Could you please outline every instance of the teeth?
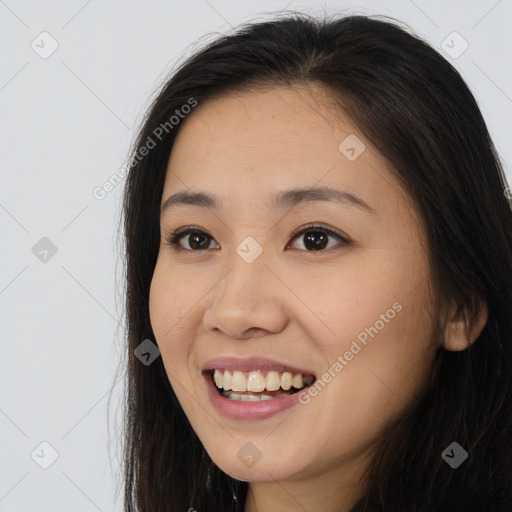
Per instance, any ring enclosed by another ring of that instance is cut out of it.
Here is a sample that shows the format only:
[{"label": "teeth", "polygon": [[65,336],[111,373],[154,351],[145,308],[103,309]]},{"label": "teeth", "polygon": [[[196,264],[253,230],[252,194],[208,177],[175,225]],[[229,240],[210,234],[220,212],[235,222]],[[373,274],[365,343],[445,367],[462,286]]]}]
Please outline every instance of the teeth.
[{"label": "teeth", "polygon": [[247,390],[253,392],[262,392],[265,388],[266,380],[264,376],[258,371],[251,371],[247,380]]},{"label": "teeth", "polygon": [[281,380],[278,372],[276,371],[269,371],[265,379],[265,386],[268,391],[277,391],[281,386]]},{"label": "teeth", "polygon": [[216,385],[218,388],[222,388],[223,386],[224,381],[223,376],[218,370],[215,370],[214,375],[214,381]]},{"label": "teeth", "polygon": [[241,401],[249,401],[251,402],[258,401],[260,400],[258,396],[254,395],[239,395]]},{"label": "teeth", "polygon": [[288,390],[291,388],[292,384],[292,374],[289,372],[284,372],[281,376],[281,386],[284,390]]},{"label": "teeth", "polygon": [[[215,370],[213,376],[214,381],[217,388],[227,391],[233,390],[235,393],[230,394],[236,397],[241,396],[249,396],[254,397],[254,395],[240,395],[236,392],[247,392],[260,393],[264,391],[277,391],[280,389],[287,391],[292,388],[301,389],[306,385],[310,385],[315,379],[311,376],[304,376],[300,373],[294,375],[290,372],[286,372],[268,371],[266,377],[259,370],[250,372],[246,375],[243,371],[236,371],[232,372],[225,370]],[[262,399],[269,399],[273,397],[268,395],[261,395]],[[249,401],[253,401],[253,398],[241,398],[241,400]]]},{"label": "teeth", "polygon": [[247,380],[242,372],[238,371],[234,371],[231,385],[231,389],[234,391],[239,391],[243,392],[247,391]]},{"label": "teeth", "polygon": [[226,390],[231,390],[232,388],[232,375],[229,371],[225,371],[221,381],[221,387]]},{"label": "teeth", "polygon": [[[271,400],[278,397],[263,394],[255,395],[244,394],[236,393],[229,391],[222,391],[222,395],[227,398],[234,401],[249,401],[253,402],[258,401]],[[283,392],[281,396],[286,396],[290,394]]]},{"label": "teeth", "polygon": [[303,387],[303,381],[302,374],[297,374],[292,377],[292,386],[297,389],[299,389]]}]

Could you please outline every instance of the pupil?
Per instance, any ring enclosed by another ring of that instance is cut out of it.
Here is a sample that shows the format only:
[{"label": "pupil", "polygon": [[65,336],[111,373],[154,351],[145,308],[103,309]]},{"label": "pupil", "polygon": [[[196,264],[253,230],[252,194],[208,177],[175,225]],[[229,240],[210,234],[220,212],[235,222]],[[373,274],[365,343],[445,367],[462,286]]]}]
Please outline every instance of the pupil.
[{"label": "pupil", "polygon": [[305,245],[307,248],[310,243],[313,250],[317,250],[321,249],[325,247],[327,243],[327,238],[324,232],[317,231],[312,231],[305,235],[306,241]]},{"label": "pupil", "polygon": [[[206,236],[202,234],[198,233],[195,234],[191,235],[190,234],[189,240],[190,246],[193,248],[200,248],[202,244],[201,243],[199,240],[203,239],[203,242],[206,241]],[[192,243],[191,244],[190,239],[192,239]]]}]

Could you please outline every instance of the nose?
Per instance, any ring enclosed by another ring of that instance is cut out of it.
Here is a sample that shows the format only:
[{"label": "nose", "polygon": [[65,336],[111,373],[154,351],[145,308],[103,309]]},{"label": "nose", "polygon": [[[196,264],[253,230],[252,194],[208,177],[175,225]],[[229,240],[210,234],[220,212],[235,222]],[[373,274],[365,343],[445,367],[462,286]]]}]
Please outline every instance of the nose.
[{"label": "nose", "polygon": [[279,333],[284,329],[289,321],[285,305],[286,295],[286,290],[275,276],[269,269],[262,254],[259,258],[251,263],[245,261],[237,255],[232,259],[232,265],[230,269],[212,291],[212,302],[207,308],[203,317],[203,326],[207,331],[222,334],[227,338],[241,340]]}]

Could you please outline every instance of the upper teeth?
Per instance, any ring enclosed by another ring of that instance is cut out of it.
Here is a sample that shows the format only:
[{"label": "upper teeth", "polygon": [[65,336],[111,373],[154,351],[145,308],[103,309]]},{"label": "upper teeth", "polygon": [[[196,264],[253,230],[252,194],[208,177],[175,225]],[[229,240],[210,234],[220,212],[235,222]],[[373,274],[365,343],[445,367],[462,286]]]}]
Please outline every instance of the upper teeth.
[{"label": "upper teeth", "polygon": [[294,375],[290,372],[286,372],[268,371],[265,377],[260,370],[245,373],[241,371],[214,370],[214,380],[217,387],[222,388],[227,391],[230,390],[242,392],[251,391],[249,392],[276,391],[280,389],[288,390],[292,387],[299,389],[304,387],[304,382],[310,384],[313,379],[311,376],[304,376],[300,373]]}]

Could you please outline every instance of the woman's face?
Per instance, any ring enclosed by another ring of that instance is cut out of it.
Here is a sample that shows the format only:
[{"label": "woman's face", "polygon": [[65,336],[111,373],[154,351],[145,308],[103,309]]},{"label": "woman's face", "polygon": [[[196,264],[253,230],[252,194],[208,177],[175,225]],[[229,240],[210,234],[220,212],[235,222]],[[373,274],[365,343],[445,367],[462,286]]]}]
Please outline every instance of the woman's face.
[{"label": "woman's face", "polygon": [[[350,120],[329,108],[325,90],[300,87],[228,95],[199,104],[182,123],[170,157],[161,204],[173,197],[161,214],[161,243],[150,292],[150,319],[169,380],[191,424],[213,461],[225,472],[238,479],[254,482],[299,481],[316,478],[357,479],[385,425],[411,405],[425,386],[436,347],[432,341],[432,320],[428,290],[429,274],[424,233],[413,205],[390,171],[389,165]],[[192,233],[182,235],[175,247],[166,243],[172,232],[192,225]],[[315,383],[298,392],[302,384]]]}]

